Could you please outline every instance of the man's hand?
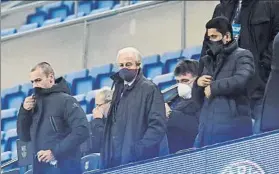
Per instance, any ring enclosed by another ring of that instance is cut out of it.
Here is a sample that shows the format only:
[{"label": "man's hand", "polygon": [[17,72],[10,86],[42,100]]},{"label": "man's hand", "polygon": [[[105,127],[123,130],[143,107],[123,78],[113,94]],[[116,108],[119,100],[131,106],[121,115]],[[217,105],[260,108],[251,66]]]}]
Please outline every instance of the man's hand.
[{"label": "man's hand", "polygon": [[197,81],[198,86],[202,87],[206,87],[206,86],[210,85],[210,84],[212,80],[212,76],[206,75],[202,75],[204,76],[199,77]]},{"label": "man's hand", "polygon": [[170,114],[172,110],[171,109],[167,103],[165,103],[165,107],[166,113],[167,118],[169,118]]},{"label": "man's hand", "polygon": [[209,84],[206,88],[205,86],[204,92],[206,97],[209,98],[211,95],[211,89]]},{"label": "man's hand", "polygon": [[37,153],[38,161],[41,162],[45,162],[47,163],[53,160],[55,160],[55,159],[51,151],[52,150],[42,150]]},{"label": "man's hand", "polygon": [[24,101],[23,106],[24,109],[30,111],[28,110],[32,110],[35,106],[35,100],[33,96],[28,96],[30,97],[26,97]]},{"label": "man's hand", "polygon": [[94,108],[92,112],[92,114],[94,119],[99,118],[103,118],[104,115],[103,114],[100,110],[100,108]]}]

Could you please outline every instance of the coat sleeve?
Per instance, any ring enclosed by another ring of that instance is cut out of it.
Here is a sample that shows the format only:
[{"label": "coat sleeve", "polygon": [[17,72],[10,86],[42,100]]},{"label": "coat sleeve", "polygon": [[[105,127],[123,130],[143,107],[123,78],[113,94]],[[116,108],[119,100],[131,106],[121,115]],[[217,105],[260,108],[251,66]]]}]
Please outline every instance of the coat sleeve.
[{"label": "coat sleeve", "polygon": [[30,127],[32,123],[32,115],[31,111],[28,111],[23,108],[23,106],[21,106],[18,114],[17,125],[17,133],[20,140],[26,142],[31,141],[30,132]]},{"label": "coat sleeve", "polygon": [[254,64],[253,57],[251,52],[247,50],[245,50],[237,54],[243,54],[238,58],[237,58],[235,67],[236,67],[235,73],[231,77],[225,78],[218,80],[212,82],[210,86],[211,92],[211,97],[222,96],[230,95],[235,94],[235,93],[240,91],[244,91],[249,80],[254,74]]},{"label": "coat sleeve", "polygon": [[198,75],[198,76],[194,82],[193,84],[192,93],[192,98],[200,107],[203,103],[203,100],[205,95],[204,94],[204,87],[202,87],[198,86],[197,82],[198,78],[199,78],[203,75],[204,63],[202,57],[199,62]]},{"label": "coat sleeve", "polygon": [[278,11],[279,7],[279,3],[277,2],[268,2],[270,3],[270,7],[272,16],[271,19],[273,20],[269,22],[272,24],[271,31],[271,38],[267,48],[264,51],[261,56],[261,59],[262,65],[266,68],[270,69],[271,61],[272,61],[273,43],[275,37],[279,31],[279,15]]},{"label": "coat sleeve", "polygon": [[135,152],[138,157],[144,154],[146,149],[151,148],[160,143],[165,135],[166,133],[167,122],[167,118],[165,114],[165,107],[163,97],[159,90],[155,87],[154,86],[153,91],[153,92],[149,97],[148,101],[150,101],[150,105],[148,115],[148,127],[143,137],[140,141],[135,144]]},{"label": "coat sleeve", "polygon": [[94,119],[90,122],[91,126],[92,137],[91,142],[92,140],[92,152],[95,153],[99,153],[100,151],[101,145],[103,140],[103,136],[105,127],[105,123],[103,119],[99,118],[96,118]]},{"label": "coat sleeve", "polygon": [[65,102],[65,106],[64,115],[65,119],[71,130],[71,132],[61,141],[52,149],[51,149],[56,159],[62,156],[66,153],[80,146],[89,136],[89,124],[87,120],[86,115],[83,110],[78,103],[75,98],[71,97],[69,97]]},{"label": "coat sleeve", "polygon": [[[208,48],[207,44],[206,44],[208,40],[207,33],[208,32],[205,32],[203,44],[201,53],[201,57],[204,57],[202,56],[206,55],[206,50],[207,52]],[[220,12],[220,8],[221,4],[218,4],[215,8],[213,14],[212,19],[218,16],[219,16]]]}]

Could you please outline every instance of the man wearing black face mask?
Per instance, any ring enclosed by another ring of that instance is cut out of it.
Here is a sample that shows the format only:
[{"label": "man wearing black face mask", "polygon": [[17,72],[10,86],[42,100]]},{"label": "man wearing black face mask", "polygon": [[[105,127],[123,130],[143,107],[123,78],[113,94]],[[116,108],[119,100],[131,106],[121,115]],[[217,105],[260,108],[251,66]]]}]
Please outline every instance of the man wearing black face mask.
[{"label": "man wearing black face mask", "polygon": [[226,17],[216,17],[208,22],[206,25],[207,32],[210,42],[208,43],[209,49],[204,57],[200,60],[202,67],[197,79],[194,83],[193,92],[193,97],[198,101],[203,101],[199,104],[202,106],[199,123],[199,132],[195,142],[195,147],[200,147],[251,135],[252,133],[252,123],[246,88],[248,82],[254,73],[254,66],[253,57],[250,51],[239,48],[237,43],[232,36],[232,28]]},{"label": "man wearing black face mask", "polygon": [[[279,31],[279,1],[275,0],[220,0],[220,4],[217,5],[214,11],[212,19],[218,16],[224,16],[228,18],[230,22],[233,27],[233,37],[238,39],[239,47],[246,49],[252,52],[254,58],[255,68],[255,74],[248,84],[247,87],[250,100],[250,105],[252,112],[252,116],[255,120],[254,128],[253,129],[254,133],[260,133],[260,120],[261,116],[262,100],[264,94],[266,83],[271,69],[272,51],[273,53],[272,45],[274,38]],[[206,35],[204,42],[202,52],[202,56],[206,54],[208,38]]]},{"label": "man wearing black face mask", "polygon": [[102,168],[109,168],[128,163],[155,157],[159,156],[160,144],[166,133],[166,120],[163,96],[157,86],[143,76],[140,66],[141,60],[141,55],[137,49],[128,47],[123,49],[118,52],[117,63],[120,69],[119,72],[112,76],[115,86],[110,108],[107,116],[107,120],[104,133],[104,143],[101,150],[101,164]]},{"label": "man wearing black face mask", "polygon": [[17,131],[19,139],[25,142],[31,141],[34,153],[33,168],[33,174],[64,174],[66,173],[81,174],[80,157],[81,159],[80,146],[89,136],[88,121],[87,123],[86,115],[74,97],[70,96],[70,90],[66,82],[62,77],[55,80],[54,76],[54,72],[51,66],[47,62],[43,62],[36,65],[30,72],[30,78],[34,88],[35,95],[26,98],[23,103],[19,111],[17,123]]}]

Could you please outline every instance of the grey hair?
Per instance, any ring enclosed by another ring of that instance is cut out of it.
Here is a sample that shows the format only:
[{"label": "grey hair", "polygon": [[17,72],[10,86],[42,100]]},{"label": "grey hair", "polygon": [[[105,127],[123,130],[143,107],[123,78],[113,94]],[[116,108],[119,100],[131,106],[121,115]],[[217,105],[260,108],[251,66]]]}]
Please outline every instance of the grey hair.
[{"label": "grey hair", "polygon": [[113,89],[112,91],[109,87],[104,87],[102,88],[97,91],[97,95],[100,95],[104,97],[105,102],[108,102],[112,100],[113,93]]},{"label": "grey hair", "polygon": [[46,76],[50,76],[48,75],[53,74],[53,76],[55,75],[54,71],[50,64],[46,62],[41,62],[39,63],[31,69],[31,72],[35,71],[37,68],[41,68],[43,72]]},{"label": "grey hair", "polygon": [[117,61],[118,60],[119,55],[123,53],[128,53],[126,52],[133,53],[135,55],[136,61],[136,62],[141,63],[142,59],[142,55],[139,51],[139,50],[133,47],[128,47],[124,48],[118,51],[117,57]]}]

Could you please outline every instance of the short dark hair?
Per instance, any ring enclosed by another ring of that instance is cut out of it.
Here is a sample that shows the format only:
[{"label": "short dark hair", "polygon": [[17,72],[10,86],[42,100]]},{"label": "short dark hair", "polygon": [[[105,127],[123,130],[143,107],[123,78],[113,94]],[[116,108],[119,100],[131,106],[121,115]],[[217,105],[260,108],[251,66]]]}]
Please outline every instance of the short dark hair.
[{"label": "short dark hair", "polygon": [[184,75],[182,74],[189,73],[193,75],[193,76],[197,76],[198,74],[198,67],[199,65],[198,61],[191,59],[187,59],[189,60],[182,60],[179,62],[178,63],[175,68],[174,73],[175,76]]},{"label": "short dark hair", "polygon": [[47,77],[51,74],[53,74],[53,76],[55,75],[54,72],[53,68],[51,66],[48,62],[41,62],[39,63],[34,67],[31,69],[31,72],[35,71],[37,68],[41,68],[44,73]]},{"label": "short dark hair", "polygon": [[210,20],[206,23],[206,29],[214,28],[223,35],[225,35],[228,31],[231,35],[232,40],[233,38],[233,33],[232,26],[229,21],[228,18],[227,18],[223,16],[218,16],[220,17],[216,17]]}]

